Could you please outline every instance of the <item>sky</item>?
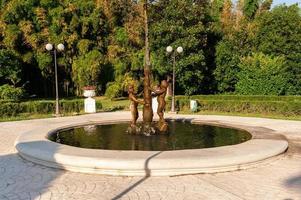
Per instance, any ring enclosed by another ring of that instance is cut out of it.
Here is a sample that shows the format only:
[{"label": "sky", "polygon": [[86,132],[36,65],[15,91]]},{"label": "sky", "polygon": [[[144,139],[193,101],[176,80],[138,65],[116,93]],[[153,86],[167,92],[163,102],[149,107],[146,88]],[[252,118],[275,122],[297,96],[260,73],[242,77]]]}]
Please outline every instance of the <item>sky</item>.
[{"label": "sky", "polygon": [[299,6],[301,6],[301,0],[273,0],[273,6],[281,4],[285,4],[284,3],[287,5],[296,4],[294,3],[299,3]]}]

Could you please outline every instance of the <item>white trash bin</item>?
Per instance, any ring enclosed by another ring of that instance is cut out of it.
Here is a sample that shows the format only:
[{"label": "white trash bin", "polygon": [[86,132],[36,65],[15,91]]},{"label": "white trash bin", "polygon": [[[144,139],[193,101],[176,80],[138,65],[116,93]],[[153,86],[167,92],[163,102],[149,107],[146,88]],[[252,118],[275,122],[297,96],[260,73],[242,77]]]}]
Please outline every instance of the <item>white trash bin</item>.
[{"label": "white trash bin", "polygon": [[197,110],[197,105],[198,107],[197,102],[196,100],[190,100],[190,108],[192,112],[196,112]]}]

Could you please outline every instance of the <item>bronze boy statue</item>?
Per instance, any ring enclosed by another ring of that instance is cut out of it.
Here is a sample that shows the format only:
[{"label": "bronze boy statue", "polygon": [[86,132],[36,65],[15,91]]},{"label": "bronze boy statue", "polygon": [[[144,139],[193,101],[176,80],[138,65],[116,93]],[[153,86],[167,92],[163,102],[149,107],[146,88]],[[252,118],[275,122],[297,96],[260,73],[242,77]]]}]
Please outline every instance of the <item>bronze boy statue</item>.
[{"label": "bronze boy statue", "polygon": [[138,109],[139,102],[140,104],[144,104],[144,101],[138,100],[135,95],[134,90],[134,86],[132,85],[131,84],[128,88],[129,99],[131,103],[130,106],[131,113],[132,115],[131,128],[132,130],[127,132],[133,134],[137,132],[138,132],[136,123],[139,116]]},{"label": "bronze boy statue", "polygon": [[166,96],[168,86],[168,82],[166,80],[162,80],[160,85],[161,86],[156,89],[155,90],[151,88],[150,89],[157,95],[158,95],[157,99],[158,103],[158,106],[157,113],[160,119],[159,120],[158,129],[159,127],[160,132],[166,132],[168,127],[166,122],[165,121],[164,116],[164,112],[166,104],[165,98]]}]

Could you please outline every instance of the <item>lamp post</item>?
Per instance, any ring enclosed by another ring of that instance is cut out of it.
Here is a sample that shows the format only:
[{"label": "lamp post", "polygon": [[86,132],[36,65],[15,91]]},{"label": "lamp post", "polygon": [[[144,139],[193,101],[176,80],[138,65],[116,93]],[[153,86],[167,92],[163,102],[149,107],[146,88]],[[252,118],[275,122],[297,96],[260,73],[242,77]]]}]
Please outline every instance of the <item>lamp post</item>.
[{"label": "lamp post", "polygon": [[180,46],[175,50],[174,51],[172,46],[168,46],[166,49],[166,50],[168,53],[172,53],[173,65],[173,75],[172,80],[173,78],[172,91],[172,99],[171,112],[174,113],[175,113],[175,74],[176,60],[176,56],[177,52],[179,54],[183,53],[183,47]]},{"label": "lamp post", "polygon": [[55,75],[55,81],[56,97],[56,105],[55,116],[58,117],[59,117],[60,113],[59,106],[59,97],[58,86],[58,82],[57,65],[57,51],[64,51],[65,47],[64,45],[60,43],[60,44],[56,45],[58,46],[56,48],[55,45],[48,43],[46,46],[46,50],[49,51],[53,51],[54,55],[54,59]]}]

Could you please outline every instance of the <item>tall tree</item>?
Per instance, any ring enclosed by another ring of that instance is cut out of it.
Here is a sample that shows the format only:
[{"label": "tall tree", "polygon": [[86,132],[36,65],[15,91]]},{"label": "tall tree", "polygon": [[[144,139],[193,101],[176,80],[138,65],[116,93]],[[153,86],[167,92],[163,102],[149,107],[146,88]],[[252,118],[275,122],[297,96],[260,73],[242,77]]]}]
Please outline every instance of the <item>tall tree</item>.
[{"label": "tall tree", "polygon": [[287,6],[283,5],[275,8],[270,12],[266,12],[259,16],[256,21],[256,30],[252,41],[254,42],[254,50],[262,52],[268,55],[276,56],[280,56],[284,57],[287,61],[286,68],[286,73],[290,73],[290,81],[294,87],[291,87],[291,91],[288,93],[295,94],[301,94],[301,45],[299,45],[301,42],[301,18],[300,9],[297,5]]},{"label": "tall tree", "polygon": [[175,0],[171,1],[167,0],[163,0],[153,5],[152,21],[151,26],[151,45],[153,52],[152,54],[153,68],[158,75],[163,77],[171,73],[172,67],[170,59],[170,55],[166,55],[166,47],[170,45],[174,47],[174,51],[179,45],[185,49],[183,55],[178,56],[177,60],[176,73],[177,91],[181,91],[188,95],[194,94],[202,92],[204,88],[203,84],[205,79],[205,74],[208,69],[206,65],[205,53],[204,52],[207,46],[207,24],[208,20],[207,15],[207,1],[200,1],[186,0],[188,1]]}]

